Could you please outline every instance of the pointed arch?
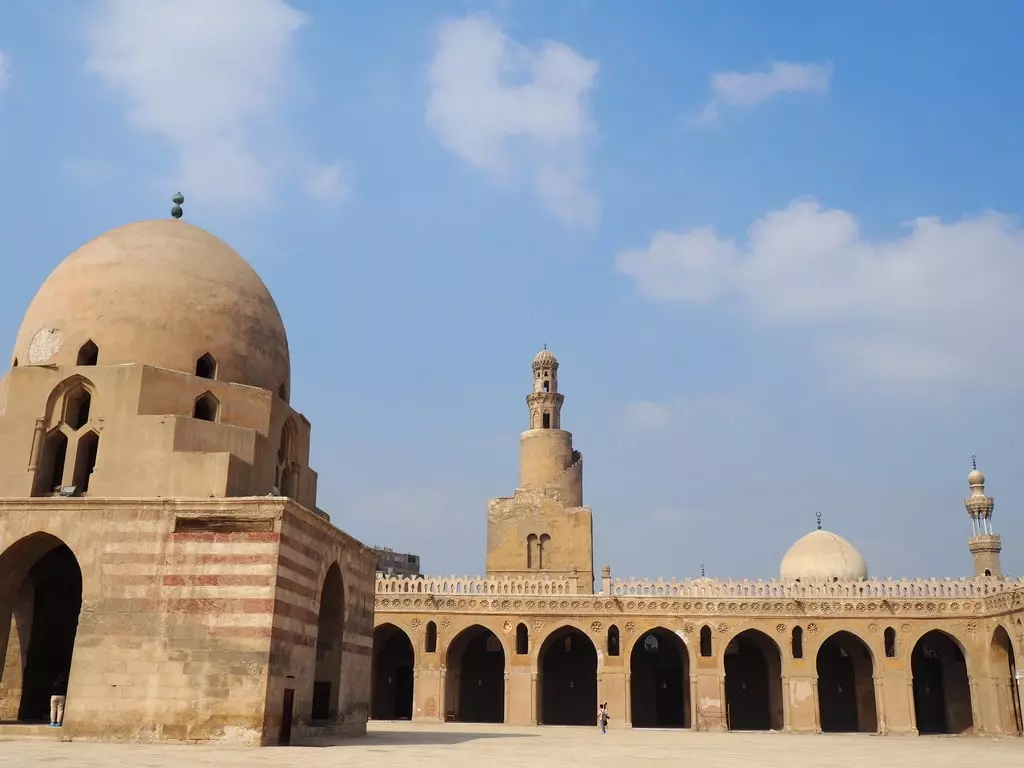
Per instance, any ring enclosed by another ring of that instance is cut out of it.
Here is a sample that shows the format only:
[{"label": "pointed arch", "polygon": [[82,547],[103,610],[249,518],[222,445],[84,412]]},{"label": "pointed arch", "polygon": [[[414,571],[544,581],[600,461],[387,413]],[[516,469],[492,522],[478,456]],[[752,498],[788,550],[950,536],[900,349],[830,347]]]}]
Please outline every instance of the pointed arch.
[{"label": "pointed arch", "polygon": [[571,625],[564,625],[550,633],[541,645],[538,654],[537,698],[539,706],[538,722],[547,725],[596,725],[597,711],[597,685],[598,653],[593,641],[583,630]]},{"label": "pointed arch", "polygon": [[546,533],[540,535],[537,544],[537,569],[544,569],[546,556],[550,551],[550,546],[551,536]]},{"label": "pointed arch", "polygon": [[539,554],[537,551],[538,539],[537,534],[529,534],[526,539],[527,553],[527,569],[532,570],[538,568]]},{"label": "pointed arch", "polygon": [[1020,668],[1010,636],[1004,626],[1000,625],[994,629],[989,648],[989,660],[991,675],[995,682],[996,694],[1003,720],[1000,730],[1016,735],[1024,734],[1024,716],[1019,686],[1017,678]]},{"label": "pointed arch", "polygon": [[606,643],[607,645],[607,652],[609,656],[620,656],[620,634],[617,625],[613,624],[608,627]]},{"label": "pointed arch", "polygon": [[726,710],[729,730],[783,730],[782,655],[778,645],[773,638],[757,629],[747,629],[733,637],[721,655],[725,676]]},{"label": "pointed arch", "polygon": [[890,626],[885,629],[883,635],[885,656],[888,658],[895,658],[897,655],[897,638],[895,629]]},{"label": "pointed arch", "polygon": [[798,624],[792,628],[791,637],[791,654],[793,659],[803,659],[803,629]]},{"label": "pointed arch", "polygon": [[77,355],[77,366],[96,366],[98,363],[99,350],[97,345],[89,338],[79,349]]},{"label": "pointed arch", "polygon": [[51,430],[44,438],[39,464],[36,470],[33,489],[33,496],[47,496],[52,494],[63,485],[63,481],[66,465],[68,449],[68,435],[58,426]]},{"label": "pointed arch", "polygon": [[409,636],[406,631],[394,624],[387,623],[374,627],[371,668],[372,685],[370,718],[380,720],[412,720],[413,709],[415,652]]},{"label": "pointed arch", "polygon": [[911,652],[911,668],[915,716],[918,732],[922,734],[937,733],[958,734],[972,731],[974,726],[972,700],[966,654],[963,647],[955,637],[941,630],[933,629],[922,635],[915,644]]},{"label": "pointed arch", "polygon": [[516,638],[515,651],[517,655],[527,655],[529,652],[529,632],[525,623],[521,622],[516,626]]},{"label": "pointed arch", "polygon": [[436,653],[437,647],[437,625],[433,620],[427,622],[424,635],[424,649],[425,653]]},{"label": "pointed arch", "polygon": [[204,421],[215,422],[219,420],[219,414],[220,404],[218,399],[211,392],[207,391],[200,395],[194,402],[192,414],[193,418]]},{"label": "pointed arch", "polygon": [[7,693],[18,698],[17,719],[24,721],[48,721],[51,688],[58,676],[67,677],[71,671],[78,622],[82,601],[82,574],[77,557],[63,541],[49,533],[37,532],[16,541],[0,554],[0,621],[14,630],[9,634],[0,633],[0,675]]},{"label": "pointed arch", "polygon": [[62,420],[73,430],[77,431],[86,425],[90,419],[92,402],[92,394],[83,384],[79,383],[69,389],[64,397]]},{"label": "pointed arch", "polygon": [[630,683],[631,720],[634,728],[690,728],[689,675],[689,654],[685,644],[678,635],[663,627],[656,627],[643,634],[633,646],[629,659]]},{"label": "pointed arch", "polygon": [[818,678],[818,693],[819,721],[823,732],[851,732],[874,733],[878,731],[877,705],[874,684],[874,658],[869,646],[859,636],[842,629],[826,638],[818,648],[815,661]]},{"label": "pointed arch", "polygon": [[92,475],[95,469],[97,459],[100,436],[95,430],[89,430],[78,438],[75,456],[75,462],[72,483],[76,488],[76,493],[83,494],[88,492]]},{"label": "pointed arch", "polygon": [[327,570],[321,588],[316,647],[316,655],[312,696],[311,719],[322,721],[335,719],[339,710],[340,685],[343,661],[344,622],[345,618],[344,585],[340,568],[335,561]]},{"label": "pointed arch", "polygon": [[195,367],[195,375],[200,378],[215,380],[217,377],[218,365],[214,357],[208,352],[202,355],[197,359]]},{"label": "pointed arch", "polygon": [[56,385],[48,397],[44,415],[48,427],[54,426],[62,420],[65,412],[64,403],[67,394],[73,390],[82,389],[89,393],[91,398],[95,398],[96,388],[92,381],[88,378],[79,374],[74,374]]},{"label": "pointed arch", "polygon": [[505,650],[499,638],[492,630],[475,623],[460,632],[449,645],[446,660],[445,695],[445,718],[461,722],[500,723],[505,721],[505,675],[506,663]]},{"label": "pointed arch", "polygon": [[699,635],[700,653],[701,657],[709,658],[713,656],[713,641],[711,628],[707,625],[703,625],[701,629]]}]

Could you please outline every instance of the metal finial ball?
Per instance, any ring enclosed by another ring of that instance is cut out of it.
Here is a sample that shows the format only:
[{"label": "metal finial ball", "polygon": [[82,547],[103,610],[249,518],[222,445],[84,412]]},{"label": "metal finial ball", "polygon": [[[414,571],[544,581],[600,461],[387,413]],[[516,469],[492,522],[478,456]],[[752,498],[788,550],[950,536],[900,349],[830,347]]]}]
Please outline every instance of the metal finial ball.
[{"label": "metal finial ball", "polygon": [[172,197],[172,202],[179,206],[181,206],[184,202],[184,196],[179,192]]},{"label": "metal finial ball", "polygon": [[183,208],[179,205],[174,205],[171,210],[171,214],[173,218],[177,220],[181,218],[183,214]]},{"label": "metal finial ball", "polygon": [[821,523],[822,515],[820,511],[816,513],[817,527],[818,530],[821,530]]},{"label": "metal finial ball", "polygon": [[972,467],[975,471],[977,469],[976,458],[975,454],[971,456],[972,463]]}]

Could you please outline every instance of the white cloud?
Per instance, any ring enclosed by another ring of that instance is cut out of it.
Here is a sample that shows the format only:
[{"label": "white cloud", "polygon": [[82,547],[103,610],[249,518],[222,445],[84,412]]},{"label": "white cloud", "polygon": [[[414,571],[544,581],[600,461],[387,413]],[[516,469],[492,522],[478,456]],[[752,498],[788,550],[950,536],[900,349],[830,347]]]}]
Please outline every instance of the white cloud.
[{"label": "white cloud", "polygon": [[11,79],[11,60],[10,55],[0,50],[0,94],[4,91],[9,84]]},{"label": "white cloud", "polygon": [[926,216],[913,220],[905,236],[872,244],[861,237],[856,219],[844,210],[824,209],[814,200],[798,200],[753,222],[743,245],[719,237],[707,228],[655,233],[648,248],[620,253],[615,260],[617,271],[633,278],[641,292],[658,300],[696,303],[729,302],[761,325],[809,329],[825,362],[846,379],[896,386],[981,389],[1024,382],[1024,364],[1014,352],[1017,333],[1024,323],[1024,304],[1018,296],[1024,281],[1024,231],[1009,217],[992,212],[950,223]]},{"label": "white cloud", "polygon": [[780,94],[804,92],[824,94],[828,92],[832,71],[832,63],[818,64],[807,64],[773,61],[768,72],[721,72],[712,74],[710,83],[712,99],[704,109],[701,119],[706,122],[712,122],[720,116],[721,106],[751,107],[767,101]]},{"label": "white cloud", "polygon": [[564,44],[547,40],[534,51],[505,35],[499,26],[484,15],[446,21],[439,30],[435,55],[429,70],[429,93],[426,112],[427,124],[444,146],[493,179],[507,184],[526,176],[545,208],[569,226],[589,226],[596,221],[599,203],[588,187],[587,149],[597,134],[586,103],[599,67]]},{"label": "white cloud", "polygon": [[295,80],[292,53],[293,39],[308,18],[282,0],[179,0],[173,3],[147,3],[134,0],[102,0],[86,31],[88,50],[86,66],[127,102],[127,117],[135,128],[164,138],[176,151],[180,165],[174,184],[189,196],[239,205],[267,202],[275,181],[282,176],[294,177],[304,189],[310,189],[315,197],[323,197],[325,175],[333,171],[311,160],[296,161],[285,128],[277,117]]}]

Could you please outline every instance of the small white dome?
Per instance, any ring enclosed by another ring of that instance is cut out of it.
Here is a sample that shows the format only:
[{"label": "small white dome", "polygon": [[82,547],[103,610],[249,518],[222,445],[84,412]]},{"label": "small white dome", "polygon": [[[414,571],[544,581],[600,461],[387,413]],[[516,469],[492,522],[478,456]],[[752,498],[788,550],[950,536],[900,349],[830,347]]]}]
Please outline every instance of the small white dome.
[{"label": "small white dome", "polygon": [[868,575],[866,562],[856,548],[840,536],[825,530],[815,530],[795,542],[786,553],[781,562],[780,575],[783,580],[822,581],[866,579]]}]

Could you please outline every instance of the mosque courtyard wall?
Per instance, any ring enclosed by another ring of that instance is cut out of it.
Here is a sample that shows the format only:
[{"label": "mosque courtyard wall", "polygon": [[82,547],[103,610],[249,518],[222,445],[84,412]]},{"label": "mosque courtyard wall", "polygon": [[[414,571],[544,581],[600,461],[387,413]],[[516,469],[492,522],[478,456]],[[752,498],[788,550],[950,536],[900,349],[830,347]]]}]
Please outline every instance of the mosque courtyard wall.
[{"label": "mosque courtyard wall", "polygon": [[[562,713],[545,714],[544,703],[556,699],[546,687],[570,684],[563,708],[576,709],[584,725],[596,721],[596,702],[608,702],[614,727],[671,726],[708,730],[780,730],[811,733],[834,730],[900,734],[943,732],[1000,735],[1020,733],[1019,678],[1010,659],[1019,658],[1024,639],[1024,580],[977,578],[954,580],[876,580],[811,584],[775,581],[661,581],[613,580],[607,574],[599,594],[577,594],[566,580],[379,577],[376,584],[375,678],[387,674],[393,665],[381,639],[398,635],[408,640],[413,682],[410,718],[415,721],[477,720],[477,713],[460,710],[459,701],[466,669],[480,664],[466,657],[464,636],[486,636],[502,669],[475,681],[502,705],[488,708],[497,721],[518,725],[560,723]],[[566,637],[585,647],[590,657],[573,680],[544,680],[558,666],[548,657]],[[671,646],[676,662],[653,669],[644,656],[664,655]],[[942,677],[929,671],[937,665],[944,671],[945,691],[926,690]],[[373,692],[380,699],[386,684],[376,678]],[[377,706],[374,717],[393,715]]]}]

